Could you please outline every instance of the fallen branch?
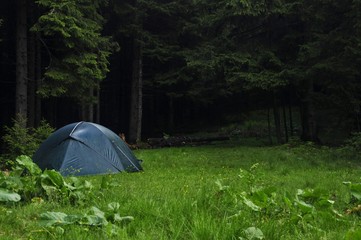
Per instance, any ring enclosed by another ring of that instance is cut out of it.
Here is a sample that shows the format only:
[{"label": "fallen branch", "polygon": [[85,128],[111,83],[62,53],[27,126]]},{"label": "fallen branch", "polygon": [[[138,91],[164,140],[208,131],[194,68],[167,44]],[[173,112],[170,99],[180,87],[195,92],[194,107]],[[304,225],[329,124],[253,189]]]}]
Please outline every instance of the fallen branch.
[{"label": "fallen branch", "polygon": [[166,147],[179,146],[196,144],[197,145],[203,144],[210,143],[214,141],[222,141],[229,140],[229,136],[207,136],[209,137],[199,136],[192,137],[186,136],[171,136],[173,137],[153,138],[148,138],[147,143],[152,147]]}]

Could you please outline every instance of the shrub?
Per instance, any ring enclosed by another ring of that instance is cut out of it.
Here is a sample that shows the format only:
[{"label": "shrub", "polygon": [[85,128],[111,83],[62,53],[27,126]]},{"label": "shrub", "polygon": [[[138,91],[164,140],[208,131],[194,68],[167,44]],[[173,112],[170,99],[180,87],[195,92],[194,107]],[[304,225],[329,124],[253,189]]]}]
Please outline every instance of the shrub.
[{"label": "shrub", "polygon": [[19,118],[13,121],[13,127],[4,126],[5,134],[2,138],[6,148],[6,153],[1,158],[0,167],[10,167],[6,165],[12,164],[5,159],[14,159],[20,155],[25,155],[32,156],[40,145],[54,130],[45,120],[42,120],[38,128],[29,128],[25,127],[27,122],[26,118]]},{"label": "shrub", "polygon": [[346,141],[346,147],[349,147],[357,151],[361,151],[361,132],[355,132],[357,133],[353,133],[350,138]]}]

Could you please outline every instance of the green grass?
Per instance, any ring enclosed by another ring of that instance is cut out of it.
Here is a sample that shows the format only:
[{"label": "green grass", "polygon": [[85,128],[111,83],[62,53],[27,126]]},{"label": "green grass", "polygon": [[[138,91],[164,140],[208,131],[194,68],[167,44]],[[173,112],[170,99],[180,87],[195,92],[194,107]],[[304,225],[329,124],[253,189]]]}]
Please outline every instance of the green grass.
[{"label": "green grass", "polygon": [[[336,150],[303,146],[295,148],[279,147],[246,147],[233,144],[221,144],[207,146],[157,149],[136,151],[136,155],[143,160],[144,172],[127,174],[127,173],[105,176],[85,177],[94,184],[94,195],[89,197],[89,201],[77,206],[46,201],[39,203],[7,205],[0,205],[0,239],[242,239],[248,239],[245,230],[250,227],[256,227],[262,231],[265,239],[343,239],[349,230],[361,228],[360,218],[356,215],[346,215],[345,210],[351,207],[349,189],[341,182],[346,181],[359,182],[361,174],[360,162]],[[92,205],[104,210],[110,202],[120,202],[120,216],[134,216],[134,221],[120,226],[113,231],[106,227],[94,227],[74,225],[62,226],[64,233],[60,234],[59,229],[41,227],[38,222],[39,214],[48,211],[57,211],[69,214],[85,214]],[[312,214],[292,213],[283,200],[285,195],[293,199],[298,189],[308,189],[308,187],[322,192],[335,201],[334,208],[344,216],[336,218],[332,213],[318,210]],[[261,211],[253,211],[242,202],[242,192],[246,192],[249,198],[256,189],[274,187],[272,203]],[[260,164],[245,177],[240,179],[241,169],[249,171],[256,163]],[[101,182],[104,177],[108,180],[109,185],[101,190]]]}]

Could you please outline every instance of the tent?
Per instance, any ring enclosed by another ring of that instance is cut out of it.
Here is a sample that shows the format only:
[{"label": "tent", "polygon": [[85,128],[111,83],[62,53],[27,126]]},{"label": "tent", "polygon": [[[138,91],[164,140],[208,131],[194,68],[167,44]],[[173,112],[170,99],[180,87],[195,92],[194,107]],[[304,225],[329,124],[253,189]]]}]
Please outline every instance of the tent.
[{"label": "tent", "polygon": [[77,122],[65,126],[56,131],[47,138],[40,146],[33,156],[33,161],[42,169],[54,169],[58,171],[64,176],[71,175],[75,176],[84,175],[115,173],[122,171],[134,172],[142,170],[139,160],[134,155],[125,142],[117,135],[106,127],[90,122]]}]

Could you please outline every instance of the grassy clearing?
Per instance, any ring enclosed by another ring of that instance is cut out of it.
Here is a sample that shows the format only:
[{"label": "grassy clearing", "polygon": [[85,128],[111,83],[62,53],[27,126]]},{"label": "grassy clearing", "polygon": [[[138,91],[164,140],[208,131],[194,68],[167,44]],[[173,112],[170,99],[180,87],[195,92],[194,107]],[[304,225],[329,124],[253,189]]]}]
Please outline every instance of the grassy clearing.
[{"label": "grassy clearing", "polygon": [[[137,151],[136,155],[143,160],[144,172],[138,173],[103,176],[87,177],[94,185],[94,195],[90,196],[88,201],[76,206],[47,201],[28,204],[0,205],[0,239],[263,239],[291,239],[344,239],[346,235],[356,234],[361,225],[358,215],[346,215],[344,211],[354,205],[350,204],[350,191],[342,182],[346,181],[359,182],[361,174],[360,163],[355,159],[346,156],[335,150],[325,149],[317,149],[305,146],[295,148],[279,147],[247,147],[228,144],[196,147],[171,148]],[[39,227],[39,214],[47,211],[62,212],[69,214],[86,214],[92,206],[105,210],[111,201],[120,203],[119,213],[123,216],[134,216],[134,221],[122,224],[115,228],[73,225],[58,227]],[[320,194],[314,199],[309,199],[304,203],[294,201],[298,189],[311,189]],[[334,203],[332,209],[337,210],[342,216],[336,217],[336,213],[317,205],[316,201],[325,196]],[[258,194],[262,200],[258,202],[259,210],[247,201],[251,199],[255,204]],[[288,205],[286,199],[292,203]]]}]

